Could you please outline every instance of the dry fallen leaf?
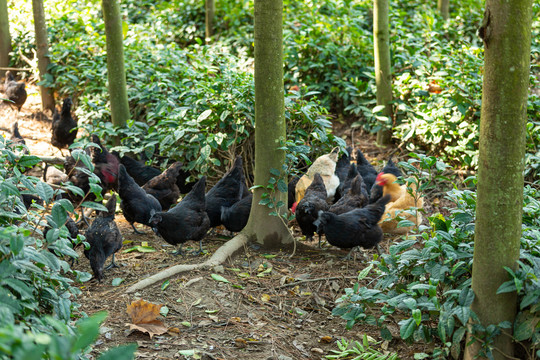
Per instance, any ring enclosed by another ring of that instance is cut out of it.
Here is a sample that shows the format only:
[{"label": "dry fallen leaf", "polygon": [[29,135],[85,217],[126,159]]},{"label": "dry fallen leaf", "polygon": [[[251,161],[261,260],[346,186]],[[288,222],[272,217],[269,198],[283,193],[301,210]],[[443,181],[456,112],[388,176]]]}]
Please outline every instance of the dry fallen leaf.
[{"label": "dry fallen leaf", "polygon": [[247,341],[245,339],[241,338],[237,338],[236,340],[235,338],[235,346],[239,348],[245,348],[247,345]]},{"label": "dry fallen leaf", "polygon": [[324,336],[320,338],[319,342],[324,343],[331,343],[333,342],[333,338],[330,336]]},{"label": "dry fallen leaf", "polygon": [[169,330],[165,326],[162,321],[157,319],[160,314],[160,310],[163,305],[152,304],[141,299],[127,306],[127,312],[131,319],[131,323],[127,324],[131,330],[137,330],[149,334],[151,339],[154,335],[159,335],[163,334]]}]

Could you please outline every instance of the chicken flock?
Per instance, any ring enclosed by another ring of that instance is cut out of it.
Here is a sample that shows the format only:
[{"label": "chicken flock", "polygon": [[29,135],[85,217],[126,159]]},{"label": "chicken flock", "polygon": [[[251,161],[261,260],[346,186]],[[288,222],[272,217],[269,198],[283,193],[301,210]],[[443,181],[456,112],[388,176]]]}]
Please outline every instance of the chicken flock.
[{"label": "chicken flock", "polygon": [[[145,234],[134,226],[139,223],[150,228],[166,242],[179,247],[175,253],[184,256],[182,245],[189,241],[199,241],[199,252],[202,251],[202,241],[210,229],[221,226],[232,232],[239,232],[246,226],[254,197],[247,186],[241,157],[237,156],[226,174],[207,191],[206,175],[195,182],[188,181],[190,174],[184,170],[182,162],[174,162],[164,171],[129,156],[109,151],[96,134],[90,136],[91,146],[83,150],[70,148],[77,136],[77,122],[72,116],[72,99],[64,98],[61,110],[53,113],[50,143],[61,151],[66,148],[71,153],[65,157],[63,170],[46,165],[43,174],[43,180],[61,191],[58,198],[66,198],[78,207],[82,202],[96,200],[93,190],[94,177],[99,178],[103,197],[109,197],[104,212],[100,210],[84,234],[90,247],[83,252],[89,260],[95,279],[102,281],[105,270],[115,265],[114,255],[122,246],[122,235],[115,222],[117,201],[124,217],[136,233]],[[321,247],[323,234],[328,244],[344,249],[353,249],[359,246],[367,249],[377,247],[383,238],[383,233],[406,233],[422,221],[420,213],[423,203],[413,184],[398,184],[397,180],[404,176],[391,158],[380,172],[375,169],[358,148],[355,153],[350,147],[343,151],[338,148],[315,159],[304,175],[291,177],[288,188],[289,206],[303,235],[310,240],[316,233]],[[8,71],[3,91],[19,112],[26,99],[23,83],[18,83]],[[72,240],[77,238],[79,228],[69,216],[65,225]],[[16,144],[25,144],[15,120],[12,127],[11,141]],[[42,200],[34,196],[23,196],[23,202],[27,208]],[[84,150],[93,163],[90,168],[76,155]],[[88,222],[81,206],[81,221]],[[105,267],[106,259],[113,256],[109,267]],[[408,220],[406,227],[398,223],[402,220]],[[42,230],[45,238],[49,228]],[[75,185],[79,191],[65,185]]]}]

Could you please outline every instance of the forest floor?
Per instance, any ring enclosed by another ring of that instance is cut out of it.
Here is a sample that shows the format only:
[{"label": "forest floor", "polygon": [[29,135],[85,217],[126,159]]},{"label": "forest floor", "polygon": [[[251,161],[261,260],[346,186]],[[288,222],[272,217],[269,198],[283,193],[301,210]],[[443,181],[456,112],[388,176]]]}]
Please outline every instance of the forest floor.
[{"label": "forest floor", "polygon": [[[400,359],[413,359],[415,352],[430,352],[431,345],[413,345],[402,343],[397,325],[390,328],[394,336],[393,341],[382,341],[376,327],[356,325],[350,330],[345,330],[345,321],[330,314],[346,288],[354,287],[358,273],[368,265],[367,259],[378,255],[373,251],[366,251],[352,260],[342,260],[347,252],[324,243],[322,248],[318,248],[316,240],[310,243],[300,240],[294,256],[291,250],[264,251],[253,245],[246,246],[244,251],[221,266],[205,271],[192,271],[170,278],[168,284],[160,283],[132,294],[125,294],[126,287],[173,265],[203,262],[230,238],[220,231],[207,235],[203,242],[205,253],[201,255],[174,256],[169,253],[174,250],[148,228],[139,228],[147,234],[136,235],[119,211],[115,218],[124,239],[124,247],[116,254],[116,261],[121,267],[108,270],[102,283],[92,281],[77,285],[83,293],[76,301],[81,305],[81,310],[90,315],[103,310],[109,314],[102,326],[100,336],[92,354],[96,355],[116,345],[134,342],[138,344],[136,359],[233,359],[237,360],[268,359],[323,359],[337,349],[336,341],[342,339],[362,341],[363,335],[368,335],[379,342],[375,347],[384,351],[397,352]],[[8,135],[12,122],[17,121],[31,153],[35,155],[61,155],[50,143],[51,114],[42,114],[40,107],[40,98],[36,86],[28,86],[29,97],[20,114],[5,104],[0,104],[0,134]],[[130,318],[126,310],[129,304],[139,299],[168,308],[168,314],[161,318],[168,331],[164,334],[151,337],[146,333],[129,330]],[[354,132],[344,123],[334,129],[346,139],[347,143],[359,148],[379,166],[393,152],[401,161],[405,158],[397,147],[382,149],[375,146],[375,138],[358,130]],[[73,265],[76,269],[91,272],[88,262],[80,249],[81,259]],[[138,245],[146,245],[156,250],[152,252],[124,251]],[[384,251],[398,239],[386,236],[381,245]],[[113,286],[112,281],[118,277],[124,280],[120,285]],[[189,243],[186,250],[198,249],[198,244]],[[294,226],[296,238],[300,239],[298,228]],[[218,281],[217,274],[230,282]],[[374,280],[368,277],[364,282]]]}]

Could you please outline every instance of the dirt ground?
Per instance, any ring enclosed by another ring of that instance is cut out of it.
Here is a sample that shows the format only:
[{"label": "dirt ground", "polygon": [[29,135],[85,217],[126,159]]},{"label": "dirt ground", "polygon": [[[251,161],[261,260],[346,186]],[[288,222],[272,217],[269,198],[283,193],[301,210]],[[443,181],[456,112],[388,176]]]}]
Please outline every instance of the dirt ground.
[{"label": "dirt ground", "polygon": [[[230,238],[219,232],[207,235],[203,242],[205,255],[174,256],[169,253],[174,250],[148,228],[139,227],[146,235],[136,235],[119,211],[116,220],[124,239],[124,248],[116,255],[116,261],[121,267],[108,270],[102,283],[92,281],[79,285],[83,295],[76,300],[88,315],[104,310],[109,313],[101,329],[101,333],[92,354],[96,355],[116,345],[134,342],[138,344],[136,359],[234,359],[238,360],[267,359],[323,359],[337,348],[335,341],[343,338],[360,341],[365,333],[380,342],[376,347],[385,351],[396,351],[401,359],[413,359],[414,353],[430,350],[418,345],[411,346],[400,341],[397,326],[392,342],[381,341],[377,328],[357,325],[347,332],[344,320],[332,316],[331,312],[345,288],[354,286],[359,272],[368,264],[367,259],[377,255],[375,251],[367,251],[357,255],[355,260],[342,260],[347,252],[325,244],[319,249],[316,241],[309,243],[300,241],[294,256],[290,249],[264,251],[253,245],[245,247],[244,251],[223,265],[207,271],[193,271],[170,278],[168,285],[161,283],[128,295],[124,290],[129,286],[172,265],[203,262]],[[41,114],[39,94],[36,87],[28,86],[29,97],[20,114],[5,104],[0,104],[0,133],[7,134],[13,122],[18,121],[20,130],[32,154],[61,156],[60,152],[50,145],[51,114]],[[126,311],[128,305],[139,298],[168,308],[167,316],[160,318],[169,330],[164,334],[151,336],[141,332],[128,330],[129,317]],[[361,148],[370,159],[385,160],[390,152],[398,152],[396,148],[382,150],[376,147],[374,138],[359,131],[353,132],[342,123],[335,128],[350,144],[353,133],[355,147]],[[89,262],[82,256],[74,268],[90,272]],[[155,252],[124,251],[137,245],[149,245]],[[394,239],[385,238],[381,247],[386,250]],[[187,250],[198,249],[198,244],[188,243]],[[120,285],[112,286],[113,279],[123,279]],[[219,275],[230,282],[217,281]],[[294,228],[299,240],[298,228]]]}]

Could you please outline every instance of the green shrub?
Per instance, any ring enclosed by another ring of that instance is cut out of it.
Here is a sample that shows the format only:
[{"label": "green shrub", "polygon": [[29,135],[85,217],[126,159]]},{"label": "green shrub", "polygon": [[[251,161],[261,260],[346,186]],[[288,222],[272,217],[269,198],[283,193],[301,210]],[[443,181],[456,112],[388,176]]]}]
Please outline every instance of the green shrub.
[{"label": "green shrub", "polygon": [[[0,136],[0,232],[0,359],[85,359],[90,346],[96,339],[100,324],[107,314],[99,314],[88,319],[79,309],[76,298],[81,292],[73,283],[90,280],[90,274],[72,269],[64,257],[78,258],[78,254],[73,249],[74,244],[69,238],[65,223],[69,214],[74,212],[72,203],[65,199],[56,199],[61,190],[56,189],[34,177],[24,175],[24,171],[41,161],[35,156],[21,155],[21,145],[13,146],[10,141]],[[22,194],[38,196],[44,203],[35,202],[27,211],[21,198]],[[123,359],[131,359],[135,348],[131,346],[125,353]],[[45,238],[41,235],[44,226],[50,227]],[[79,235],[75,243],[84,242],[84,237]],[[71,190],[81,192],[77,187],[67,186]],[[99,208],[99,204],[86,203],[90,206]],[[88,155],[83,161],[89,163]],[[95,191],[100,191],[101,187],[95,187]],[[77,318],[82,319],[74,324]]]},{"label": "green shrub", "polygon": [[[359,280],[369,285],[361,286],[359,282],[352,288],[345,289],[345,294],[338,301],[339,305],[334,309],[333,314],[342,317],[350,328],[357,323],[365,323],[377,326],[381,329],[381,336],[389,341],[392,337],[388,326],[391,322],[400,328],[399,336],[405,341],[435,342],[435,348],[430,357],[436,359],[459,358],[466,332],[466,326],[470,319],[475,320],[475,316],[469,309],[474,297],[471,287],[471,272],[472,266],[476,194],[469,190],[452,190],[446,195],[455,205],[447,217],[437,213],[429,218],[431,228],[420,235],[390,246],[389,253],[377,259],[359,275]],[[526,186],[524,193],[523,229],[519,267],[515,272],[507,269],[512,279],[500,287],[499,292],[518,291],[520,310],[514,324],[497,324],[484,328],[476,324],[473,329],[475,333],[485,332],[484,339],[486,353],[492,352],[490,341],[505,328],[513,326],[515,342],[531,343],[525,347],[531,355],[538,351],[540,343],[540,330],[536,325],[540,309],[540,288],[538,282],[540,271],[538,264],[540,245],[540,197],[537,190]]]}]

